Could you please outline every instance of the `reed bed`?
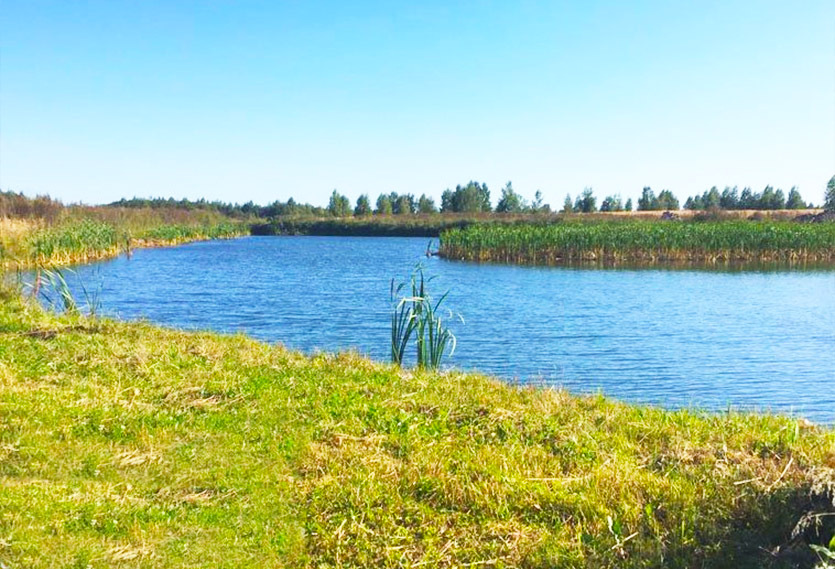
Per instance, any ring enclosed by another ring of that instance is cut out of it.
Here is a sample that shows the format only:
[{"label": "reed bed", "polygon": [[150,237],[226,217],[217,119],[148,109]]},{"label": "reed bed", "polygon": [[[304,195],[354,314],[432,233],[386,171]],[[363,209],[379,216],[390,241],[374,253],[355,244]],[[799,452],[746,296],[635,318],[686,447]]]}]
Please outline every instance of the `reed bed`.
[{"label": "reed bed", "polygon": [[771,221],[722,221],[716,222],[634,221],[614,223],[577,223],[571,222],[542,225],[525,224],[500,226],[479,224],[459,229],[452,229],[442,233],[439,254],[449,259],[527,264],[554,264],[585,261],[645,263],[670,262],[726,263],[743,262],[835,262],[835,224],[811,224]]},{"label": "reed bed", "polygon": [[[89,218],[79,218],[69,217],[58,224],[50,225],[43,220],[38,221],[4,220],[0,226],[0,268],[50,267],[66,265],[113,257],[137,247],[166,246],[197,240],[226,238],[248,233],[248,227],[243,223],[224,221],[218,223],[162,224],[152,218],[145,220],[132,219],[123,224]],[[149,221],[151,225],[143,225],[140,221]]]}]

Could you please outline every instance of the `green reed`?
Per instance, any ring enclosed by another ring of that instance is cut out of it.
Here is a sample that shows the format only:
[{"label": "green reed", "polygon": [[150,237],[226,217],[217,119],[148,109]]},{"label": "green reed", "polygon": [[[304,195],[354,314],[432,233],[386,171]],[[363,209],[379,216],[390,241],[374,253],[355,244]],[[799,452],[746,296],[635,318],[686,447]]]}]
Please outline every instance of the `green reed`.
[{"label": "green reed", "polygon": [[835,261],[835,224],[762,221],[678,222],[674,221],[628,221],[588,223],[567,222],[544,225],[525,224],[508,226],[478,225],[443,232],[439,254],[452,259],[543,264],[576,261],[635,261],[642,262],[675,261],[725,262],[745,261]]},{"label": "green reed", "polygon": [[[394,278],[391,282],[390,297],[392,305],[391,322],[391,354],[392,362],[401,365],[411,337],[415,337],[417,367],[422,368],[435,369],[439,368],[448,347],[451,354],[455,351],[456,337],[445,325],[439,311],[441,305],[448,295],[449,290],[434,302],[428,289],[428,283],[434,280],[434,276],[426,277],[422,266],[417,264],[408,282],[396,284]],[[404,291],[410,291],[411,295],[403,296]]]},{"label": "green reed", "polygon": [[28,253],[30,257],[38,262],[45,262],[58,257],[63,257],[75,259],[113,250],[118,248],[124,237],[113,225],[91,220],[84,220],[77,223],[48,227],[37,231],[28,237]]}]

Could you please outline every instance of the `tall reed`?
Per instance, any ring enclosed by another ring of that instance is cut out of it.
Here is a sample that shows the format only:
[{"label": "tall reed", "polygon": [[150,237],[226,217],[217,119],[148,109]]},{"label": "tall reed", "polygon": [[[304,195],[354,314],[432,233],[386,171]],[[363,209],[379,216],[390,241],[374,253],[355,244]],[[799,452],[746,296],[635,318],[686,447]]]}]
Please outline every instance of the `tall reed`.
[{"label": "tall reed", "polygon": [[448,258],[465,260],[541,264],[575,261],[624,261],[647,262],[682,261],[715,262],[758,261],[800,261],[835,262],[835,224],[762,221],[679,222],[661,221],[628,221],[615,223],[581,223],[571,222],[542,225],[525,224],[512,226],[476,225],[444,232],[441,237],[440,255]]}]

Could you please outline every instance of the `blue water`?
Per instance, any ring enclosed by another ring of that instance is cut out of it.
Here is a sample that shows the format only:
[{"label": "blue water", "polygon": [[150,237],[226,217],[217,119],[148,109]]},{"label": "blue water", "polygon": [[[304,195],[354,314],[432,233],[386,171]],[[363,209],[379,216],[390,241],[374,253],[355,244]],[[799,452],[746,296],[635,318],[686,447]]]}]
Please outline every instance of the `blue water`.
[{"label": "blue water", "polygon": [[89,290],[100,284],[103,312],[125,319],[143,318],[171,327],[239,332],[308,352],[353,349],[380,361],[389,359],[389,284],[392,277],[406,278],[415,262],[423,258],[428,273],[436,275],[433,291],[451,290],[446,305],[464,317],[451,323],[459,345],[447,364],[460,369],[479,370],[518,383],[535,382],[564,387],[573,392],[600,392],[618,399],[673,407],[696,406],[712,410],[755,409],[794,413],[818,422],[835,423],[835,272],[817,271],[730,272],[656,269],[621,270],[479,265],[423,257],[428,240],[420,238],[252,237],[234,240],[195,243],[175,248],[137,250],[131,257],[75,268]]}]

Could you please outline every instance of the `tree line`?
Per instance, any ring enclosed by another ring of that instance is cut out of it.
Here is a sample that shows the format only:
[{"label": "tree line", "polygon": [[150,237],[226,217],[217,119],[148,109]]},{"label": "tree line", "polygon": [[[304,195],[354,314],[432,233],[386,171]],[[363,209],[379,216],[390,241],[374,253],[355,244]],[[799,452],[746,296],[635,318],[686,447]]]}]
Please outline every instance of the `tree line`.
[{"label": "tree line", "polygon": [[[163,198],[142,198],[122,199],[103,207],[197,210],[211,210],[232,218],[270,218],[286,216],[335,217],[448,213],[551,213],[551,206],[543,201],[541,192],[537,190],[532,200],[528,201],[514,190],[511,181],[504,185],[494,209],[487,184],[471,181],[466,184],[444,190],[439,206],[431,196],[392,192],[379,194],[373,203],[368,193],[361,194],[354,203],[336,190],[332,192],[327,206],[323,207],[295,201],[292,197],[284,202],[277,200],[267,205],[258,205],[251,201],[241,204],[216,201]],[[769,185],[760,192],[753,192],[749,186],[739,191],[737,187],[726,187],[721,191],[715,186],[699,195],[688,197],[684,204],[686,210],[746,210],[807,209],[815,206],[805,202],[795,186],[786,193]],[[568,193],[560,211],[564,213],[579,213],[633,211],[663,211],[680,209],[680,201],[670,190],[664,189],[657,194],[649,187],[644,187],[636,203],[630,198],[624,202],[618,194],[607,195],[599,204],[592,188],[586,188],[573,199]],[[45,196],[29,198],[20,193],[0,191],[0,217],[35,217],[51,219],[58,215],[65,206],[61,202]],[[826,186],[824,209],[835,212],[835,175]]]}]

